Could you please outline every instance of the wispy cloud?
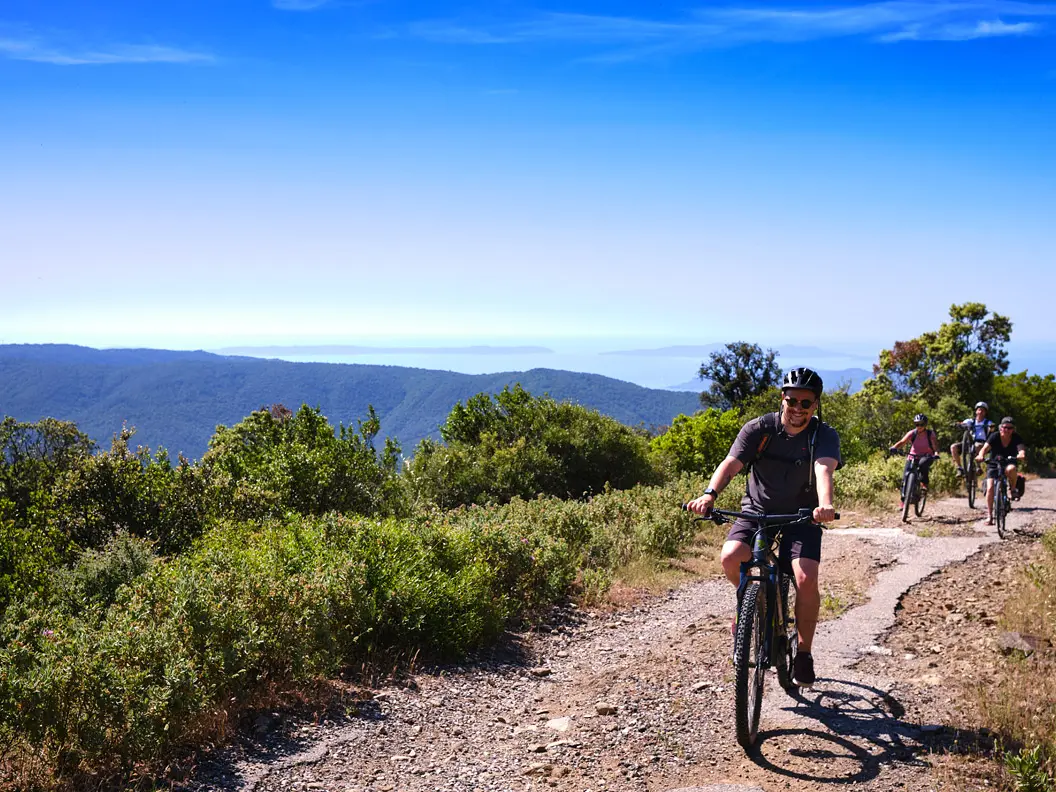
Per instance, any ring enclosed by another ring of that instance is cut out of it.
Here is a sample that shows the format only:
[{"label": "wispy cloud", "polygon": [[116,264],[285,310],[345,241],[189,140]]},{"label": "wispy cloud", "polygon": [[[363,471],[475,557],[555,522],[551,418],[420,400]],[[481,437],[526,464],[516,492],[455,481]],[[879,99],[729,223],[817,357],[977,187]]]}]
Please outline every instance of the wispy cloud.
[{"label": "wispy cloud", "polygon": [[0,38],[0,55],[9,59],[61,65],[95,65],[164,63],[181,64],[210,62],[215,59],[209,54],[172,47],[156,45],[132,45],[122,44],[100,47],[69,48],[52,45],[35,38]]},{"label": "wispy cloud", "polygon": [[584,14],[547,13],[512,21],[474,24],[461,20],[433,20],[414,23],[406,30],[409,36],[434,42],[465,45],[564,44],[622,48],[608,54],[613,58],[653,52],[686,50],[764,42],[791,43],[846,37],[861,37],[884,44],[905,41],[957,41],[1044,33],[1046,29],[1039,20],[1056,15],[1056,4],[1020,2],[1016,0],[936,0],[930,3],[913,0],[891,0],[884,2],[789,9],[742,7],[702,8],[676,20],[664,20]]},{"label": "wispy cloud", "polygon": [[979,21],[974,24],[954,24],[931,28],[924,28],[920,26],[910,26],[900,31],[880,36],[879,41],[890,43],[901,41],[921,40],[944,41],[968,41],[974,39],[1038,34],[1042,29],[1042,25],[1032,22],[1006,23],[1000,20]]}]

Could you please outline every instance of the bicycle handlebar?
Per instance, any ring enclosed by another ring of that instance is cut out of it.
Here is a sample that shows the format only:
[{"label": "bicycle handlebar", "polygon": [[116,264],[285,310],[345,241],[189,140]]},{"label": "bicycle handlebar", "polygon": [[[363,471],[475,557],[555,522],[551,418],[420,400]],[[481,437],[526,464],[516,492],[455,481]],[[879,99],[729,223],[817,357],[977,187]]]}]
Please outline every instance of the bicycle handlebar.
[{"label": "bicycle handlebar", "polygon": [[[805,524],[813,522],[813,509],[807,508],[800,509],[797,514],[763,514],[729,511],[712,508],[708,514],[695,517],[694,519],[710,520],[718,524],[728,522],[730,518],[737,519],[745,519],[763,525],[779,525],[787,526],[801,523]],[[688,512],[688,504],[683,503],[681,509]],[[840,513],[835,511],[835,519],[840,519]]]}]

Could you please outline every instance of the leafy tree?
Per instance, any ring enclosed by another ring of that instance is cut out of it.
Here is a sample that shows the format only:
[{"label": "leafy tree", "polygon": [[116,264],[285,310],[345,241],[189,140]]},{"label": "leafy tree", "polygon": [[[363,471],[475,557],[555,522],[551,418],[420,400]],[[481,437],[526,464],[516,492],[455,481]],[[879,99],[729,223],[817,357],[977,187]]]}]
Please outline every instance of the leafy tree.
[{"label": "leafy tree", "polygon": [[657,479],[649,459],[647,440],[634,430],[583,406],[555,400],[546,395],[537,399],[518,385],[492,396],[484,392],[455,405],[440,431],[445,444],[427,440],[421,442],[407,468],[407,476],[416,495],[445,507],[473,504],[506,502],[515,497],[533,498],[540,494],[577,498],[602,491],[607,483],[619,490]]},{"label": "leafy tree", "polygon": [[995,379],[992,398],[993,418],[998,421],[1002,415],[1011,415],[1016,422],[1017,431],[1022,435],[1032,449],[1056,448],[1056,376],[1049,374],[1044,376],[1022,373],[1000,376]]},{"label": "leafy tree", "polygon": [[709,362],[701,364],[698,374],[700,379],[710,381],[709,389],[700,395],[702,406],[723,409],[735,408],[752,397],[780,384],[781,373],[776,361],[777,353],[771,349],[764,351],[757,345],[744,342],[726,343],[724,352],[718,351],[711,353]]},{"label": "leafy tree", "polygon": [[896,342],[890,350],[882,350],[873,375],[886,377],[896,398],[920,396],[930,405],[935,405],[943,395],[955,395],[961,402],[970,403],[989,394],[995,375],[1003,374],[1008,368],[1006,345],[1010,339],[1012,324],[1008,318],[989,311],[983,303],[967,303],[951,306],[949,314],[952,321],[942,324],[938,330],[925,333],[914,339]]}]

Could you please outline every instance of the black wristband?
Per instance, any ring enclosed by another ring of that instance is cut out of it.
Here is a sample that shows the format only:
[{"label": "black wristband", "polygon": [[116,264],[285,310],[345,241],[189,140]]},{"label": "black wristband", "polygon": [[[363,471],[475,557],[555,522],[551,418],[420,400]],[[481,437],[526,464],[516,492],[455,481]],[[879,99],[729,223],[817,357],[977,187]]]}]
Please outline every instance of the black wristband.
[{"label": "black wristband", "polygon": [[719,493],[712,487],[708,487],[708,488],[704,490],[704,495],[710,495],[715,498],[717,498]]}]

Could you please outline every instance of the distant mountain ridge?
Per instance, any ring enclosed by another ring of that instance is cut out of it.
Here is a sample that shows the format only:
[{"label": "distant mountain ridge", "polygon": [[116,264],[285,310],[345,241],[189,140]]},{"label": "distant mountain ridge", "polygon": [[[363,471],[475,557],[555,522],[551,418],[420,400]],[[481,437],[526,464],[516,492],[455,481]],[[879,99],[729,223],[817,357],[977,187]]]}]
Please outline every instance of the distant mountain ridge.
[{"label": "distant mountain ridge", "polygon": [[279,403],[295,409],[303,403],[320,407],[333,424],[356,425],[372,403],[381,421],[383,435],[396,437],[408,454],[422,437],[435,436],[454,404],[480,392],[496,392],[517,382],[531,393],[581,403],[630,425],[668,425],[678,414],[695,412],[699,405],[697,394],[651,389],[600,375],[546,369],[478,375],[392,366],[322,363],[301,363],[211,354],[207,352],[136,349],[101,350],[71,345],[0,345],[0,413],[28,422],[50,417],[73,421],[102,447],[126,423],[137,428],[135,443],[199,458],[218,424],[231,425],[263,406]]}]

